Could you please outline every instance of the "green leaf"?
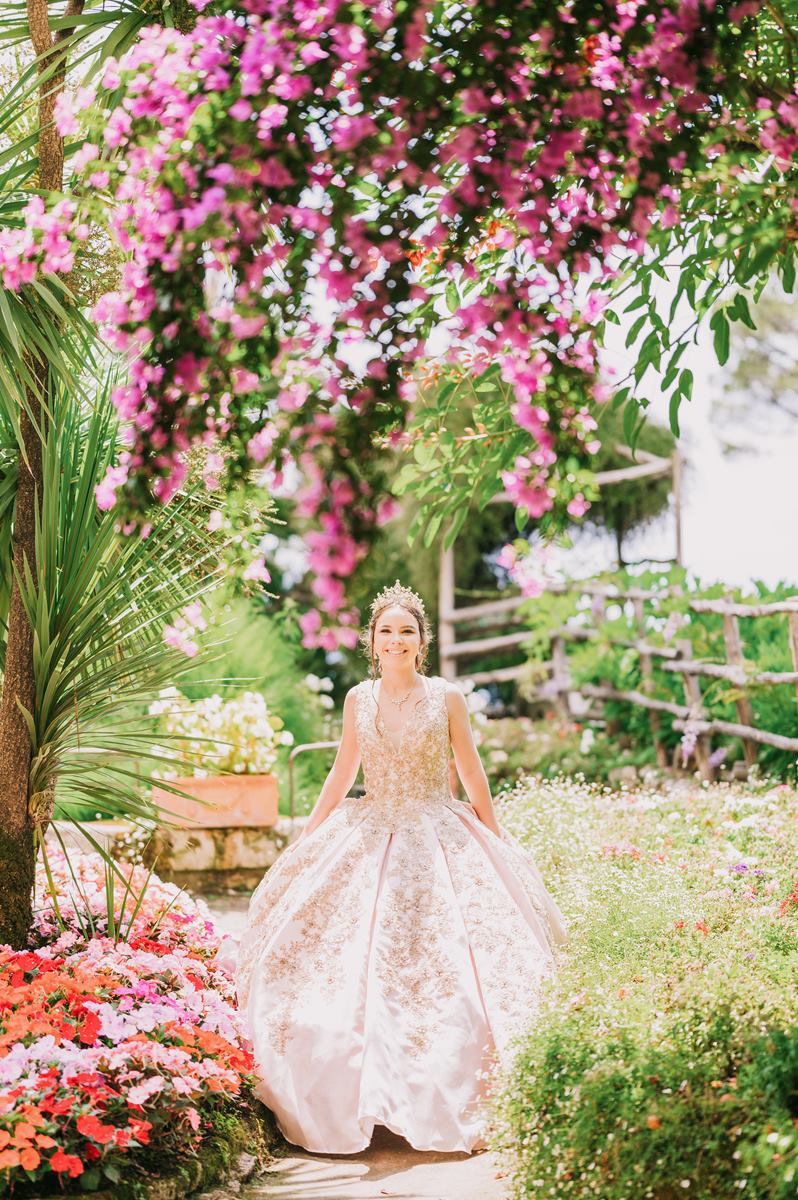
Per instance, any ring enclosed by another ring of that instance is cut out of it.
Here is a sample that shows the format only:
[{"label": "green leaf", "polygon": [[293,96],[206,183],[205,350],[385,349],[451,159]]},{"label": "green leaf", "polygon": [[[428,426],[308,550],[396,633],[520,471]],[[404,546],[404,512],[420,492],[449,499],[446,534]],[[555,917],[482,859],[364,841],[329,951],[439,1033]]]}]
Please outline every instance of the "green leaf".
[{"label": "green leaf", "polygon": [[714,348],[719,364],[723,365],[727,362],[729,355],[729,323],[723,309],[717,309],[710,320],[710,326],[714,334]]},{"label": "green leaf", "polygon": [[435,449],[427,443],[419,439],[414,443],[413,450],[413,455],[416,461],[421,467],[426,468],[430,466],[435,458]]},{"label": "green leaf", "polygon": [[638,404],[635,398],[631,398],[626,407],[623,414],[623,432],[625,440],[630,447],[634,446],[635,431],[639,409]]},{"label": "green leaf", "polygon": [[457,510],[453,519],[444,536],[443,543],[444,548],[448,550],[453,545],[469,511],[468,505],[463,502]]},{"label": "green leaf", "polygon": [[634,321],[627,334],[625,341],[625,345],[628,349],[637,338],[647,319],[648,314],[644,313]]},{"label": "green leaf", "polygon": [[447,284],[445,292],[446,303],[450,313],[456,312],[460,306],[460,298],[457,286],[454,280],[450,280]]},{"label": "green leaf", "polygon": [[747,298],[744,293],[738,292],[728,310],[728,315],[731,320],[738,320],[742,322],[750,328],[755,330],[756,326],[751,315]]},{"label": "green leaf", "polygon": [[669,422],[670,428],[676,438],[680,437],[680,430],[678,417],[682,396],[678,388],[671,394],[669,405]]},{"label": "green leaf", "polygon": [[429,548],[435,540],[441,525],[444,515],[443,511],[432,515],[423,536],[422,543],[425,548]]},{"label": "green leaf", "polygon": [[784,257],[781,267],[781,278],[784,289],[787,293],[792,293],[795,287],[796,275],[795,259],[791,250]]},{"label": "green leaf", "polygon": [[694,381],[693,372],[689,369],[684,369],[681,373],[679,381],[678,391],[686,400],[690,401],[692,397],[692,393]]},{"label": "green leaf", "polygon": [[655,369],[659,369],[661,357],[661,347],[659,337],[656,330],[652,330],[645,339],[640,349],[639,356],[634,369],[635,380],[639,383],[649,365],[653,365]]},{"label": "green leaf", "polygon": [[529,518],[528,510],[526,507],[522,506],[515,510],[514,517],[516,528],[520,534],[522,533],[526,526]]}]

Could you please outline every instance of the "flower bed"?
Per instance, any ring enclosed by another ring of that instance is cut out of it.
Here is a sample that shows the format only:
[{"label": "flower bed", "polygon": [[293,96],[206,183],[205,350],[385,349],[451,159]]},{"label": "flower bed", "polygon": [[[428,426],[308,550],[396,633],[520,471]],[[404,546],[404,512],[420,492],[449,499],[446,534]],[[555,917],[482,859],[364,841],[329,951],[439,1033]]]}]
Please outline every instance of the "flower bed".
[{"label": "flower bed", "polygon": [[497,804],[500,820],[530,846],[571,922],[571,945],[560,972],[548,988],[542,1010],[520,1045],[515,1067],[496,1098],[497,1145],[507,1157],[516,1196],[614,1200],[671,1200],[678,1196],[785,1200],[798,1194],[798,1000],[794,983],[798,966],[798,829],[796,793],[783,786],[701,785],[691,781],[665,789],[622,792],[562,779],[549,782],[526,780]]},{"label": "flower bed", "polygon": [[[40,902],[27,951],[0,948],[0,1192],[13,1190],[16,1195],[93,1190],[190,1158],[210,1132],[240,1106],[251,1079],[252,1057],[234,1001],[233,981],[215,958],[221,943],[205,906],[152,877],[133,921],[126,916],[123,895],[115,897],[113,928],[125,930],[125,940],[110,936],[104,874],[99,856],[70,853],[69,866],[63,856],[48,851],[61,921],[49,899]],[[148,877],[143,868],[133,869],[132,887],[138,893]],[[41,896],[45,879],[39,874],[36,896]]]}]

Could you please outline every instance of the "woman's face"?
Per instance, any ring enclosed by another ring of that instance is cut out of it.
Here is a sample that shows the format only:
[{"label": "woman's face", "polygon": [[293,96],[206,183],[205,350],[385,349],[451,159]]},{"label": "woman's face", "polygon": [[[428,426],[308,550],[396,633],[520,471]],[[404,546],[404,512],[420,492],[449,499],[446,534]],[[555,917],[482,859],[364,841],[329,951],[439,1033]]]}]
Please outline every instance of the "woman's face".
[{"label": "woman's face", "polygon": [[390,669],[394,666],[415,668],[416,659],[421,649],[421,636],[416,618],[407,610],[399,605],[394,605],[382,612],[375,623],[374,634],[374,651],[383,670]]}]

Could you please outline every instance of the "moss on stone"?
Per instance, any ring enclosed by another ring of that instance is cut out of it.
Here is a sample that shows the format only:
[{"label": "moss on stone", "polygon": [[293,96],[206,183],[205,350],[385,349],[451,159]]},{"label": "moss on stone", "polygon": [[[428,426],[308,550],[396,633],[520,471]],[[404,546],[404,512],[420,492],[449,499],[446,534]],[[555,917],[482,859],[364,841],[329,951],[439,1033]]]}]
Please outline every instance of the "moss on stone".
[{"label": "moss on stone", "polygon": [[[186,1157],[161,1176],[150,1175],[123,1181],[112,1189],[91,1193],[92,1200],[180,1200],[200,1190],[206,1190],[235,1178],[247,1179],[262,1173],[283,1141],[273,1116],[258,1100],[248,1100],[237,1113],[222,1112],[214,1116],[215,1131],[199,1145],[195,1156]],[[243,1155],[248,1160],[239,1171],[239,1164]]]}]

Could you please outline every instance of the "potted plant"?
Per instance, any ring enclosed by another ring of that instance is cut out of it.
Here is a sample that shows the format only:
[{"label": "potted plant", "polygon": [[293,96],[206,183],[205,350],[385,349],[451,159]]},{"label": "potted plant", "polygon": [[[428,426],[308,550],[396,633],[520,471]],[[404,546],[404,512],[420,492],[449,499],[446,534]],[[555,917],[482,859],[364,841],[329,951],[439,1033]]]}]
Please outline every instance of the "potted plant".
[{"label": "potted plant", "polygon": [[187,796],[180,796],[164,787],[153,787],[153,801],[168,814],[171,824],[182,826],[213,828],[274,825],[278,817],[278,784],[272,769],[277,759],[278,747],[293,744],[293,735],[285,729],[281,719],[270,711],[261,693],[246,691],[238,698],[225,700],[217,694],[197,701],[189,701],[173,687],[160,692],[160,699],[149,707],[150,714],[160,716],[170,743],[163,753],[176,760],[176,772],[162,772],[161,777]]}]

